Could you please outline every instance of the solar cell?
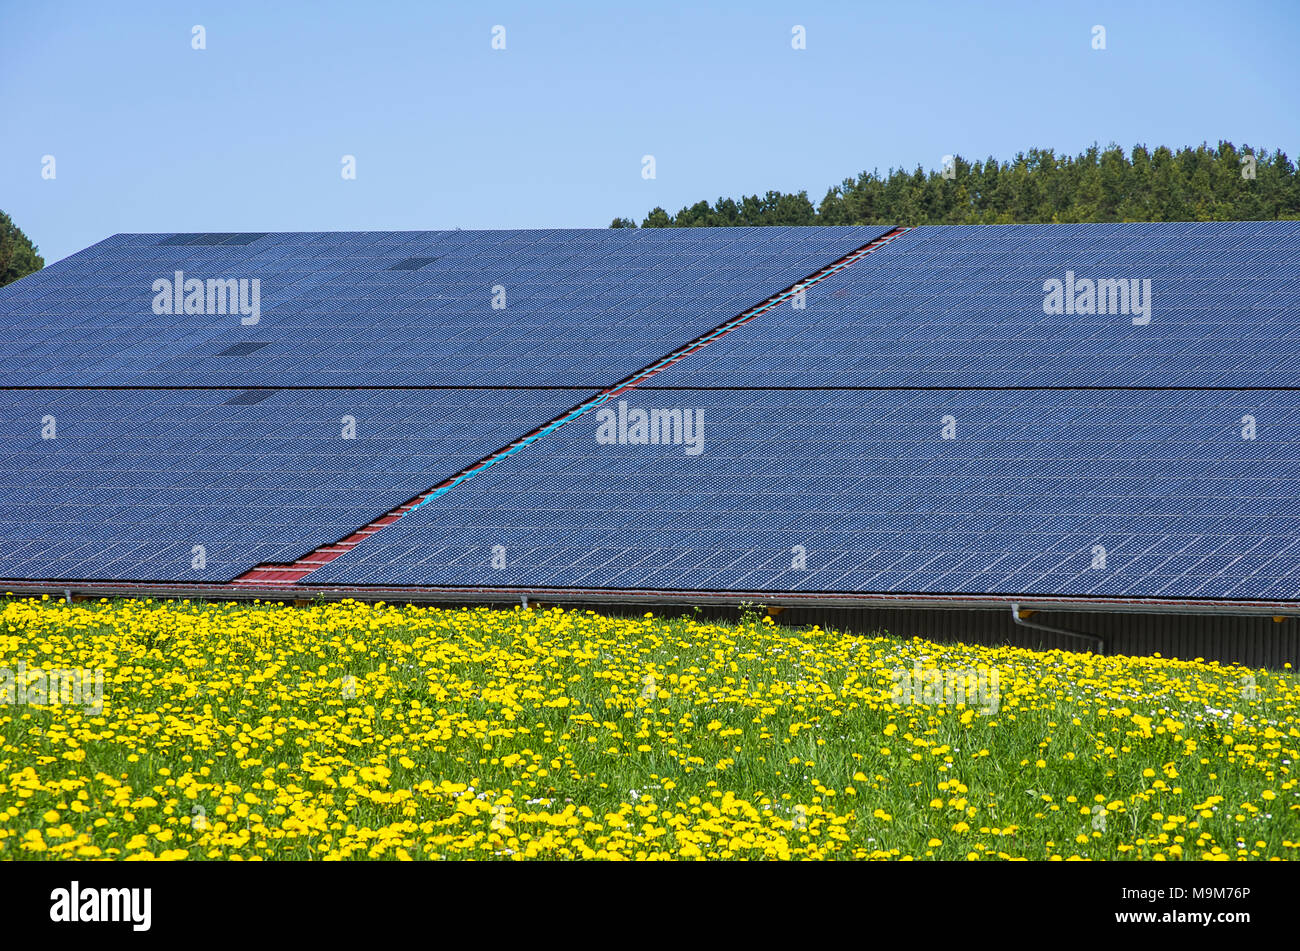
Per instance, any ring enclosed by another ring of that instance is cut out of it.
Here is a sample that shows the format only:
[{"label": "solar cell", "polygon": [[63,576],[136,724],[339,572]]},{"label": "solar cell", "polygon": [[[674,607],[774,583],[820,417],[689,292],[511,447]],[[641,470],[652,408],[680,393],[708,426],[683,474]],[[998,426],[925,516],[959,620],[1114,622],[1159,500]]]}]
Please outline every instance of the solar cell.
[{"label": "solar cell", "polygon": [[412,257],[392,266],[389,270],[416,270],[438,259],[431,257]]},{"label": "solar cell", "polygon": [[217,356],[247,356],[269,345],[269,342],[246,342],[232,345],[218,352]]},{"label": "solar cell", "polygon": [[694,391],[636,389],[625,396],[629,421],[606,420],[604,437],[636,438],[634,409],[700,412],[702,445],[601,442],[601,420],[592,412],[411,513],[306,579],[306,583],[759,591],[804,591],[1294,599],[1300,590],[1300,394],[1284,391],[1193,393],[1162,391]]}]

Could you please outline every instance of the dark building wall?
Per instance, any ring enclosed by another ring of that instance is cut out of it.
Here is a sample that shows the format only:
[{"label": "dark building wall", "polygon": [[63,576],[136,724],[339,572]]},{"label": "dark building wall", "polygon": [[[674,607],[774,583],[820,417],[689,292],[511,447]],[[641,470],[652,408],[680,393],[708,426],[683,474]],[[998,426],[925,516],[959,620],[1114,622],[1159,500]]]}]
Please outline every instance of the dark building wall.
[{"label": "dark building wall", "polygon": [[[1062,613],[1038,611],[1026,619],[1035,623],[1104,639],[1106,654],[1151,655],[1188,660],[1198,659],[1279,670],[1287,662],[1300,669],[1300,618],[1289,617],[1278,623],[1270,617],[1120,613]],[[798,627],[816,624],[826,629],[865,634],[885,633],[904,638],[917,636],[938,642],[1007,645],[1042,650],[1097,651],[1094,641],[1068,637],[1018,625],[1013,621],[1009,610],[880,610],[789,607],[773,618],[783,626]],[[679,606],[629,605],[587,605],[564,603],[567,608],[588,608],[605,614],[638,616],[648,611],[667,616],[693,613]],[[737,608],[709,607],[700,610],[701,617],[735,621],[739,614]]]},{"label": "dark building wall", "polygon": [[[1268,617],[1101,613],[1067,613],[1037,612],[1029,618],[1031,622],[1103,638],[1107,654],[1150,655],[1243,664],[1253,667],[1281,668],[1286,662],[1300,668],[1300,619],[1288,618],[1279,623]],[[937,641],[1011,645],[1035,649],[1095,650],[1094,643],[1015,625],[1009,611],[878,610],[827,610],[788,608],[775,619],[789,627],[811,624],[860,633],[886,632],[899,637],[918,636]]]}]

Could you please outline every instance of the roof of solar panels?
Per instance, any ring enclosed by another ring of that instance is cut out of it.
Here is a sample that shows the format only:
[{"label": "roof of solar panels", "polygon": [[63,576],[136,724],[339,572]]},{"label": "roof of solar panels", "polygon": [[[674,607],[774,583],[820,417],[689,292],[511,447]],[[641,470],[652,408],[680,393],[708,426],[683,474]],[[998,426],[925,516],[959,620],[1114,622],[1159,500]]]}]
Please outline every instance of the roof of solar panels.
[{"label": "roof of solar panels", "polygon": [[0,321],[10,346],[0,377],[0,580],[228,584],[260,565],[300,560],[419,497],[425,500],[298,581],[303,590],[349,587],[889,594],[1292,601],[1300,590],[1300,221],[1143,224],[268,234],[118,235],[0,290]]}]

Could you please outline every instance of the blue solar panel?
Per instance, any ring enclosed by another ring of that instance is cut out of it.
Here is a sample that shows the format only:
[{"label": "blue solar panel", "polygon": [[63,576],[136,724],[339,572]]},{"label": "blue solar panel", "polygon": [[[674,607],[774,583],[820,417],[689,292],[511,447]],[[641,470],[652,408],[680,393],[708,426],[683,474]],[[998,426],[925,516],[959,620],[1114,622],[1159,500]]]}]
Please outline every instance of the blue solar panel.
[{"label": "blue solar panel", "polygon": [[[307,578],[306,583],[759,591],[804,591],[1295,599],[1300,588],[1300,393],[1128,391],[694,391],[639,389],[627,393],[629,438],[636,438],[634,409],[699,411],[703,425],[699,454],[688,444],[602,443],[601,420],[590,413],[413,512]],[[504,548],[504,568],[493,567],[495,545]]]},{"label": "blue solar panel", "polygon": [[[366,391],[356,392],[104,391],[0,391],[0,578],[168,581],[228,581],[260,562],[288,562],[319,546],[337,540],[569,408],[574,396],[566,391]],[[195,568],[195,545],[203,545],[205,565]],[[353,438],[345,438],[346,416],[353,420]]]},{"label": "blue solar panel", "polygon": [[[118,235],[0,290],[0,322],[6,329],[7,357],[0,371],[1,386],[322,386],[601,386],[610,385],[885,232],[885,228],[768,228],[404,232],[242,235]],[[241,355],[233,348],[246,343],[266,344]]]},{"label": "blue solar panel", "polygon": [[[680,386],[976,387],[1089,386],[1300,387],[1300,221],[927,227],[910,230],[864,259],[807,290],[803,310],[787,305],[770,311],[663,374],[657,384]],[[1052,299],[1051,281],[1060,281],[1059,300]]]}]

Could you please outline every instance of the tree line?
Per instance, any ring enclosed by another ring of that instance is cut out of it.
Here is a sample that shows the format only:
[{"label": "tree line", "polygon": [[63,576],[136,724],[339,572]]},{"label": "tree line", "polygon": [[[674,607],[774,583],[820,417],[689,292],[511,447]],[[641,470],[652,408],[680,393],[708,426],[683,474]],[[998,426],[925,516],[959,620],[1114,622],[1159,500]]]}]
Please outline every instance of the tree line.
[{"label": "tree line", "polygon": [[[788,225],[920,225],[1300,219],[1300,181],[1295,164],[1283,153],[1224,143],[1181,148],[1135,146],[1129,153],[1114,144],[1103,150],[1095,145],[1077,156],[1058,156],[1053,150],[1035,148],[1002,162],[993,157],[972,163],[956,155],[940,170],[865,172],[831,187],[816,207],[803,190],[696,202],[672,215],[657,206],[642,220],[641,227]],[[636,227],[634,220],[616,217],[610,227]]]}]

